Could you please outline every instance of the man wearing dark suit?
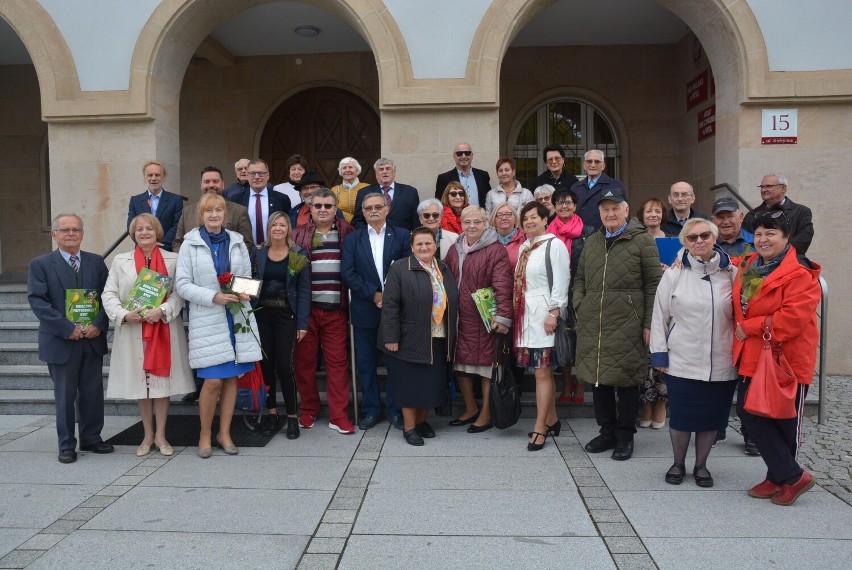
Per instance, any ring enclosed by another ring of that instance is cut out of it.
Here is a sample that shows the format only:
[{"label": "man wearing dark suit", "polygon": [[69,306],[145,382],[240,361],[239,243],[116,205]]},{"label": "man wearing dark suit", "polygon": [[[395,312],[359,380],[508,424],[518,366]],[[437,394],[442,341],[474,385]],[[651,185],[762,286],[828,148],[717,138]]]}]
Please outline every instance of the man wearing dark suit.
[{"label": "man wearing dark suit", "polygon": [[248,166],[251,160],[247,158],[242,158],[234,163],[235,174],[238,180],[225,188],[220,194],[228,201],[232,201],[235,196],[249,187]]},{"label": "man wearing dark suit", "polygon": [[552,144],[545,147],[543,151],[543,156],[546,166],[546,170],[539,175],[535,180],[532,187],[533,191],[540,186],[547,184],[553,186],[555,191],[561,187],[570,189],[578,182],[578,178],[574,175],[565,169],[565,149],[559,144]]},{"label": "man wearing dark suit", "polygon": [[584,224],[598,229],[603,225],[598,204],[602,196],[611,191],[615,195],[623,196],[627,201],[627,192],[621,182],[608,176],[604,172],[606,166],[604,153],[596,149],[587,151],[584,155],[584,161],[583,168],[587,176],[585,180],[576,182],[571,188],[578,198],[576,206],[576,214],[580,216]]},{"label": "man wearing dark suit", "polygon": [[60,214],[52,222],[52,237],[59,249],[30,261],[28,280],[28,301],[39,322],[39,359],[47,363],[54,386],[59,458],[60,463],[71,463],[77,460],[75,430],[75,403],[79,411],[79,434],[80,450],[98,453],[111,453],[114,447],[102,441],[101,432],[104,422],[103,357],[107,352],[106,335],[108,320],[102,306],[92,322],[86,325],[76,324],[66,317],[66,289],[92,289],[97,291],[98,303],[106,282],[108,271],[101,256],[80,250],[83,234],[83,220],[75,214]]},{"label": "man wearing dark suit", "polygon": [[[368,225],[351,233],[344,241],[341,263],[341,274],[351,293],[350,320],[353,326],[358,380],[361,386],[363,418],[359,423],[359,428],[365,430],[374,427],[381,417],[381,404],[377,373],[377,338],[380,316],[384,278],[392,261],[410,256],[410,232],[387,224],[388,208],[384,196],[378,192],[363,197],[362,209]],[[386,414],[390,422],[395,425],[400,417],[400,409],[393,404],[392,396],[389,391],[386,395]]]},{"label": "man wearing dark suit", "polygon": [[779,211],[784,212],[789,238],[789,243],[793,245],[797,254],[806,255],[814,235],[814,229],[812,221],[812,212],[808,207],[801,204],[794,203],[791,199],[786,197],[788,179],[783,174],[767,174],[762,179],[761,183],[758,187],[762,198],[762,203],[746,215],[742,227],[750,232],[754,232],[755,222],[755,217],[762,212]]},{"label": "man wearing dark suit", "polygon": [[231,200],[247,208],[252,227],[253,242],[256,247],[262,245],[265,241],[266,226],[270,214],[279,211],[289,215],[290,211],[290,202],[288,197],[282,193],[276,192],[267,187],[269,176],[269,169],[267,163],[261,159],[254,159],[249,164],[249,188],[243,190]]},{"label": "man wearing dark suit", "polygon": [[164,232],[160,245],[163,249],[171,251],[178,224],[182,213],[183,205],[183,198],[179,195],[164,190],[162,186],[166,176],[166,169],[161,163],[154,161],[148,161],[143,167],[143,173],[147,188],[146,192],[130,197],[127,222],[128,229],[132,219],[142,213],[152,213],[161,222]]},{"label": "man wearing dark suit", "polygon": [[[226,217],[225,228],[242,234],[250,254],[254,249],[254,240],[252,236],[252,228],[247,209],[243,206],[234,202],[226,201]],[[179,222],[173,245],[173,252],[178,253],[186,232],[200,226],[197,213],[198,199],[184,205],[183,213]],[[221,195],[224,185],[222,173],[219,169],[213,166],[205,166],[201,172],[201,193],[217,193]]]},{"label": "man wearing dark suit", "polygon": [[454,181],[460,182],[467,192],[470,205],[485,207],[487,193],[491,190],[490,181],[490,175],[485,171],[472,167],[473,152],[470,143],[459,143],[454,147],[453,157],[456,167],[449,171],[438,176],[436,182],[435,197],[440,200],[449,182]]},{"label": "man wearing dark suit", "polygon": [[419,194],[415,187],[395,182],[396,171],[394,162],[387,158],[381,158],[375,162],[374,167],[377,183],[359,190],[356,198],[355,213],[352,220],[352,224],[356,229],[365,227],[366,223],[362,205],[364,197],[372,193],[379,193],[384,195],[389,205],[389,212],[387,216],[387,223],[393,226],[406,229],[410,231],[420,225],[417,207],[420,201]]}]

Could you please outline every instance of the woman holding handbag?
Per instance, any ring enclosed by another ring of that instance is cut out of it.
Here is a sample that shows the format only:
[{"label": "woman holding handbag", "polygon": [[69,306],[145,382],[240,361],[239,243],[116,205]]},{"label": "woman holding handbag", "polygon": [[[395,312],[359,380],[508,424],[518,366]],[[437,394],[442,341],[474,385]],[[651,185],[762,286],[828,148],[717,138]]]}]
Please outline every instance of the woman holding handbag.
[{"label": "woman holding handbag", "polygon": [[[733,290],[735,321],[734,361],[738,366],[742,381],[738,386],[738,413],[743,425],[758,448],[767,467],[767,478],[747,491],[752,498],[771,499],[774,504],[791,505],[803,493],[814,485],[813,477],[799,466],[796,459],[801,432],[801,418],[805,397],[813,376],[818,338],[816,311],[821,292],[818,280],[821,266],[798,254],[789,241],[789,226],[785,215],[780,209],[756,213],[754,230],[756,253],[752,253],[741,262]],[[762,382],[767,379],[758,366],[763,352],[765,337],[775,349],[780,343],[780,352],[789,364],[798,385],[793,409],[776,413],[770,410],[764,412],[776,417],[767,417],[750,412],[749,392],[751,388],[778,388]],[[771,330],[766,333],[766,316],[771,316]]]}]

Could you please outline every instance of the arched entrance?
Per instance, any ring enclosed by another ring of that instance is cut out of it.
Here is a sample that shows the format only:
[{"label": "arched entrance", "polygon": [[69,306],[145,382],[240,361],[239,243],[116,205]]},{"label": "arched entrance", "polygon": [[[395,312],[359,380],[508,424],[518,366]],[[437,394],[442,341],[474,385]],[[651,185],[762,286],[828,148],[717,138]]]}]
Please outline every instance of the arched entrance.
[{"label": "arched entrance", "polygon": [[329,186],[339,183],[340,179],[337,169],[340,159],[346,156],[353,156],[362,166],[361,180],[373,179],[372,165],[381,155],[379,118],[376,112],[361,98],[346,90],[330,87],[316,87],[302,91],[284,101],[271,115],[264,128],[259,147],[260,156],[267,160],[270,166],[270,180],[275,184],[287,181],[286,159],[293,154],[300,154],[306,157],[308,163]]}]

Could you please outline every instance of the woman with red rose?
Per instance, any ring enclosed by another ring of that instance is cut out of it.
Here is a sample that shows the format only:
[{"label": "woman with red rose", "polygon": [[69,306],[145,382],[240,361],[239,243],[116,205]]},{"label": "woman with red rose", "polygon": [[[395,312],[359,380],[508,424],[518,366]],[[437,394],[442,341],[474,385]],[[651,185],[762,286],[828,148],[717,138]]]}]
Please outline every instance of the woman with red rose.
[{"label": "woman with red rose", "polygon": [[247,325],[253,330],[257,329],[254,317],[246,305],[249,296],[223,292],[222,282],[229,283],[231,276],[251,277],[251,264],[247,248],[241,234],[224,229],[225,211],[225,200],[217,194],[207,193],[200,199],[197,210],[200,226],[186,234],[184,243],[179,253],[175,287],[181,297],[189,301],[189,364],[204,381],[199,397],[200,433],[198,455],[208,459],[212,454],[212,422],[218,400],[220,404],[220,420],[216,443],[229,455],[237,454],[238,450],[230,436],[230,427],[237,395],[237,377],[254,369],[255,362],[261,360],[261,349],[255,335],[250,332],[234,333],[234,316],[226,306],[230,303],[243,303],[243,309],[235,317],[244,320],[238,329]]}]

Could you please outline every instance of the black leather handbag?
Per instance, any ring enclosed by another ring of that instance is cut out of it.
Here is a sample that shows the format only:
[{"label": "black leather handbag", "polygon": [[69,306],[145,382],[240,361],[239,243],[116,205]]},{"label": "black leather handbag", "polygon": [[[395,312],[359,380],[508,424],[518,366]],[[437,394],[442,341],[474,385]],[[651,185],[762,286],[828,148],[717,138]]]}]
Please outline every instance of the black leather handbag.
[{"label": "black leather handbag", "polygon": [[504,429],[512,426],[518,422],[521,412],[520,392],[518,388],[511,368],[510,347],[510,334],[495,334],[495,344],[492,362],[492,371],[490,391],[490,409],[493,425],[499,429]]}]

